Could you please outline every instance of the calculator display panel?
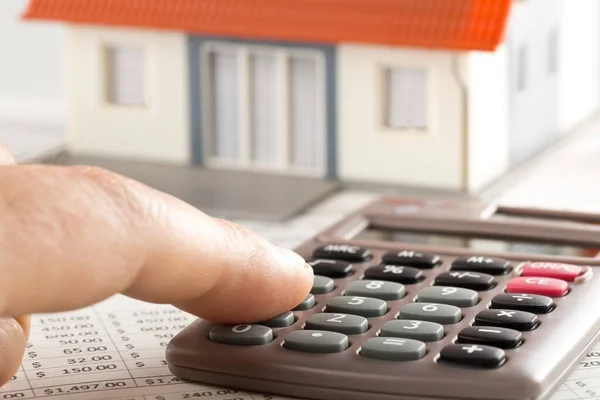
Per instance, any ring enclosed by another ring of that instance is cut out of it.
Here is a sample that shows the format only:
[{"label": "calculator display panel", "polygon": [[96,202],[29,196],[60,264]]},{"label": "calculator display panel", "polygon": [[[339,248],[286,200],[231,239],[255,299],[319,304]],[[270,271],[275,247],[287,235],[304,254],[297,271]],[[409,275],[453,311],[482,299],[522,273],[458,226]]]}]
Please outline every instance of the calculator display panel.
[{"label": "calculator display panel", "polygon": [[413,231],[383,228],[375,226],[370,226],[360,231],[353,239],[357,240],[378,241],[418,245],[439,246],[468,249],[477,252],[486,252],[523,253],[559,256],[584,257],[596,257],[600,252],[600,248],[583,245],[579,246],[542,241],[538,241],[477,235],[468,235],[448,233],[435,233],[423,231]]}]

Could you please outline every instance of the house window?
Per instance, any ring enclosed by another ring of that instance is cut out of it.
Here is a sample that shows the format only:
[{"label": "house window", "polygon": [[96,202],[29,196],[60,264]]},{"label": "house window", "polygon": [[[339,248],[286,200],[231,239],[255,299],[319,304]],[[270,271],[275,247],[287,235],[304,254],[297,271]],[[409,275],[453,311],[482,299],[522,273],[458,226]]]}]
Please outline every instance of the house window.
[{"label": "house window", "polygon": [[148,102],[147,98],[146,75],[146,56],[144,49],[135,47],[110,47],[106,49],[106,97],[108,102],[112,104],[124,106],[146,106]]},{"label": "house window", "polygon": [[393,129],[412,130],[425,130],[428,126],[428,87],[427,70],[420,68],[393,68],[386,71],[385,76],[386,102],[385,125]]},{"label": "house window", "polygon": [[549,32],[548,39],[548,71],[551,75],[558,71],[558,31],[555,27]]},{"label": "house window", "polygon": [[527,52],[527,48],[525,45],[521,45],[518,50],[517,63],[517,91],[521,92],[525,91],[527,87],[527,69],[528,65]]},{"label": "house window", "polygon": [[307,51],[298,51],[281,48],[210,44],[206,53],[205,96],[206,138],[209,144],[209,163],[248,168],[305,171],[309,173],[321,173],[323,168],[323,152],[325,140],[324,105],[324,88],[320,54]]}]

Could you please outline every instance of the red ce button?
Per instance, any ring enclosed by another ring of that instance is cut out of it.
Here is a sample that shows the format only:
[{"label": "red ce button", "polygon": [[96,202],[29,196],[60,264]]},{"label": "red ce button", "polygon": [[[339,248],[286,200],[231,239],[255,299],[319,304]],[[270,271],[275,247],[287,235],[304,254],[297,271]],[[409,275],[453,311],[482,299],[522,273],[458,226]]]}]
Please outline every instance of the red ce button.
[{"label": "red ce button", "polygon": [[564,297],[568,292],[569,288],[567,282],[558,279],[539,277],[519,277],[511,280],[508,284],[506,289],[507,293],[520,293],[541,295],[551,297]]}]

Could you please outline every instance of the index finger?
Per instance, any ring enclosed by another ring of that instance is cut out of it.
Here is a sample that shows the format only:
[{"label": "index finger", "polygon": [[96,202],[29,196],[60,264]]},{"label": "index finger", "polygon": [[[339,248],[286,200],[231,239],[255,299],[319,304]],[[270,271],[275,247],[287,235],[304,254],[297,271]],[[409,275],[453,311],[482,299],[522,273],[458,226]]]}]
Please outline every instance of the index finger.
[{"label": "index finger", "polygon": [[0,314],[12,315],[63,311],[87,306],[117,293],[122,293],[144,301],[172,304],[199,317],[222,323],[254,322],[272,317],[296,306],[309,292],[313,282],[312,270],[301,257],[287,250],[279,248],[237,225],[214,219],[181,201],[123,177],[98,168],[27,165],[0,167]]}]

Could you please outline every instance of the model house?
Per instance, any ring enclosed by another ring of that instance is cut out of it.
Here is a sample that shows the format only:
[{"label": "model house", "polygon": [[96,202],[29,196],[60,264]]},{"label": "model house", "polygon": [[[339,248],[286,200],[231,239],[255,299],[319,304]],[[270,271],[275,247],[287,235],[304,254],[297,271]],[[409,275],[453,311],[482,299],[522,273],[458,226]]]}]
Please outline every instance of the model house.
[{"label": "model house", "polygon": [[76,153],[191,165],[212,169],[233,169],[341,180],[475,192],[528,160],[597,112],[599,88],[600,8],[596,0],[183,0],[31,0],[24,19],[64,23],[69,52],[67,73],[70,95],[69,150]]}]

